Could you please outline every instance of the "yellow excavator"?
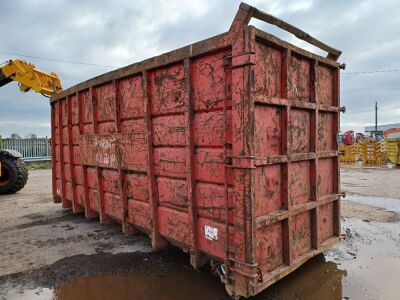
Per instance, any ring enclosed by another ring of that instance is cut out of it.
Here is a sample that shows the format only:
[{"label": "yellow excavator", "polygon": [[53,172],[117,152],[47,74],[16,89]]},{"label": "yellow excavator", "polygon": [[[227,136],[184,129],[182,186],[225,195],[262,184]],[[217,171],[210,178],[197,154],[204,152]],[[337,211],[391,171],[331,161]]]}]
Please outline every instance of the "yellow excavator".
[{"label": "yellow excavator", "polygon": [[[53,72],[49,74],[38,69],[32,64],[18,59],[10,60],[0,66],[0,87],[14,81],[18,83],[20,91],[25,92],[32,90],[47,97],[60,92],[63,90],[60,80],[57,75]],[[12,194],[22,189],[25,185],[28,179],[28,170],[26,164],[21,160],[22,156],[18,151],[9,149],[0,149],[0,194]]]}]

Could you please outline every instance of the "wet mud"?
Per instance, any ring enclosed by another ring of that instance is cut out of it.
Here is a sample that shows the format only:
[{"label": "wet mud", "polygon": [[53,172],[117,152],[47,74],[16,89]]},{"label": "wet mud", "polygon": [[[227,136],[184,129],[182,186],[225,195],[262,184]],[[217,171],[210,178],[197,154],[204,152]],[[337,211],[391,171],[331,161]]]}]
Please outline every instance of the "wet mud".
[{"label": "wet mud", "polygon": [[[28,274],[19,274],[0,279],[0,286],[7,286],[8,293],[1,295],[6,299],[52,299],[57,300],[78,299],[177,299],[230,299],[227,295],[223,286],[207,267],[199,271],[194,271],[189,265],[189,257],[178,250],[173,250],[156,253],[106,254],[99,254],[88,256],[78,256],[60,261],[46,268],[41,269]],[[321,254],[309,261],[295,272],[252,299],[342,299],[342,279],[346,275],[346,271],[340,269],[335,262],[329,261]],[[22,292],[20,286],[31,286]]]},{"label": "wet mud", "polygon": [[[400,223],[398,218],[400,211],[400,200],[392,198],[372,197],[356,195],[352,195],[343,200],[343,204],[350,200],[353,203],[369,206],[372,213],[368,215],[362,214],[357,217],[342,219],[342,231],[345,235],[345,240],[335,247],[325,253],[327,260],[335,262],[340,269],[346,270],[347,274],[343,279],[343,296],[347,299],[400,299],[400,290],[399,286],[400,278]],[[373,211],[378,208],[381,215],[391,213],[394,217],[384,221],[380,220],[375,220],[376,213]]]},{"label": "wet mud", "polygon": [[[188,268],[174,267],[164,277],[134,274],[126,276],[117,275],[82,278],[57,286],[53,294],[54,299],[97,299],[102,296],[106,298],[121,299],[200,299],[229,299],[223,287],[213,275],[207,269],[200,272],[194,272]],[[341,299],[342,288],[341,279],[346,273],[338,269],[336,264],[332,262],[326,262],[324,256],[321,255],[313,259],[297,272],[253,299],[300,299]]]}]

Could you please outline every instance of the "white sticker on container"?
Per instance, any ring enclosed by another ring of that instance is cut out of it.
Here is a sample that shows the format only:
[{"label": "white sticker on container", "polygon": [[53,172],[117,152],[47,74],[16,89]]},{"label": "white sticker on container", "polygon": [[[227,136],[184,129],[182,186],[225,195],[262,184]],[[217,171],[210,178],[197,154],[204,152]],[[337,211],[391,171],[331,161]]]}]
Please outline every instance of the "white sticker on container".
[{"label": "white sticker on container", "polygon": [[206,239],[211,240],[218,240],[218,229],[214,227],[208,226],[210,225],[205,225],[204,230]]}]

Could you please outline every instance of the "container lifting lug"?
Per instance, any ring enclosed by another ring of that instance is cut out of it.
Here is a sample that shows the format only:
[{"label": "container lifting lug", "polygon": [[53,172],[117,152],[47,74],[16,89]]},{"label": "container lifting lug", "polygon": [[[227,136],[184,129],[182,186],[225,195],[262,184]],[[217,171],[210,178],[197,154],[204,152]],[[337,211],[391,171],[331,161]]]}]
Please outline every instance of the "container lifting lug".
[{"label": "container lifting lug", "polygon": [[347,69],[346,68],[346,64],[344,63],[343,63],[339,65],[339,68],[343,70]]},{"label": "container lifting lug", "polygon": [[232,63],[232,55],[230,54],[231,55],[227,55],[223,57],[223,66],[224,68],[228,68],[231,67]]},{"label": "container lifting lug", "polygon": [[225,277],[227,276],[227,272],[226,268],[224,264],[221,264],[218,269],[221,275]]},{"label": "container lifting lug", "polygon": [[261,284],[263,281],[263,276],[261,268],[258,267],[257,270],[258,280]]},{"label": "container lifting lug", "polygon": [[214,261],[211,261],[211,270],[215,275],[220,277],[221,282],[225,283],[225,284],[229,283],[228,272],[227,268],[225,264],[220,264]]},{"label": "container lifting lug", "polygon": [[346,111],[346,107],[344,106],[343,106],[339,108],[339,111],[343,113],[347,112]]}]

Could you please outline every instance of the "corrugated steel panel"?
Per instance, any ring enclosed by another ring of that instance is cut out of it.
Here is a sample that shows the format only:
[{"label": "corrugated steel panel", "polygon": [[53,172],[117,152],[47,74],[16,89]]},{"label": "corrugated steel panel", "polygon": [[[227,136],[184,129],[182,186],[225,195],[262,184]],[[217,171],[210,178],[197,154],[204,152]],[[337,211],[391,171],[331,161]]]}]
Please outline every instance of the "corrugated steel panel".
[{"label": "corrugated steel panel", "polygon": [[189,252],[193,266],[198,267],[212,258],[227,272],[221,277],[232,295],[248,296],[256,294],[339,240],[340,228],[338,149],[337,137],[339,125],[339,64],[335,61],[340,52],[314,39],[308,41],[330,52],[329,58],[318,56],[283,41],[248,24],[252,16],[272,23],[276,19],[242,3],[229,32],[117,70],[79,84],[52,98],[53,186],[54,200],[72,208],[75,213],[84,212],[89,219],[99,216],[101,223],[120,222],[124,233],[131,234],[138,230],[148,233],[155,249],[171,243]]}]

